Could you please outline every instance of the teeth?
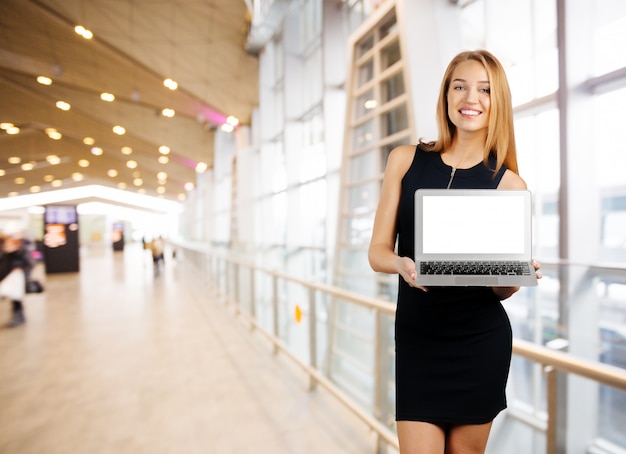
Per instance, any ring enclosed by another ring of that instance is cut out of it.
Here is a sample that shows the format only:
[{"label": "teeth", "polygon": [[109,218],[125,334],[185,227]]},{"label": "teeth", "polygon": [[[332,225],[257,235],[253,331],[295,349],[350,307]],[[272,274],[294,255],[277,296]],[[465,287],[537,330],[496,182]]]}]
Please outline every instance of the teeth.
[{"label": "teeth", "polygon": [[460,112],[464,115],[469,115],[474,116],[479,115],[479,112],[472,110],[461,110]]}]

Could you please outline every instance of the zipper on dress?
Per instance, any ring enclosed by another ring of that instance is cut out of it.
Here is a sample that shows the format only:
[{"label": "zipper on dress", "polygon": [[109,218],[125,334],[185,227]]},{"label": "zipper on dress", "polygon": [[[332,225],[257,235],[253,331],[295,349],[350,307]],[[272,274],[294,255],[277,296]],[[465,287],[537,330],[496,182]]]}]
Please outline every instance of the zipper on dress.
[{"label": "zipper on dress", "polygon": [[450,189],[452,183],[456,170],[456,168],[452,167],[450,178],[446,189]]}]

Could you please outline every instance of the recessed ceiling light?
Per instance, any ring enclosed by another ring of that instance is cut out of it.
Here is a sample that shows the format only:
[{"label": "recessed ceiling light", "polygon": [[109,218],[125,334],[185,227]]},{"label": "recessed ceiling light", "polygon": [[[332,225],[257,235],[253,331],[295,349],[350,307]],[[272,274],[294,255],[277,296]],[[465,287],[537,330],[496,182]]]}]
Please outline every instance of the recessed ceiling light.
[{"label": "recessed ceiling light", "polygon": [[178,86],[177,82],[169,78],[166,78],[163,83],[165,87],[169,88],[171,90],[176,90]]},{"label": "recessed ceiling light", "polygon": [[158,162],[162,164],[167,164],[169,162],[169,158],[166,156],[161,156],[158,158]]},{"label": "recessed ceiling light", "polygon": [[166,180],[168,176],[166,172],[165,172],[162,171],[157,173],[157,179],[160,180]]},{"label": "recessed ceiling light", "polygon": [[37,78],[37,82],[43,85],[47,85],[48,86],[52,84],[52,79],[48,77],[44,76],[38,76]]},{"label": "recessed ceiling light", "polygon": [[103,149],[99,147],[95,147],[91,148],[91,153],[96,156],[101,156],[103,153]]},{"label": "recessed ceiling light", "polygon": [[194,185],[192,182],[187,182],[186,184],[185,182],[184,188],[188,191],[189,191],[193,190],[195,186]]},{"label": "recessed ceiling light", "polygon": [[126,162],[126,166],[131,169],[133,169],[137,167],[137,162],[133,160],[130,160]]},{"label": "recessed ceiling light", "polygon": [[143,185],[143,180],[140,178],[136,178],[133,180],[133,184],[138,187]]},{"label": "recessed ceiling light", "polygon": [[126,131],[124,127],[117,125],[113,127],[113,132],[118,135],[124,135]]},{"label": "recessed ceiling light", "polygon": [[86,39],[90,39],[93,38],[93,33],[82,25],[78,25],[74,27],[75,32],[81,36]]},{"label": "recessed ceiling light", "polygon": [[37,185],[35,185],[30,187],[30,192],[33,193],[37,193],[41,191],[41,187]]},{"label": "recessed ceiling light", "polygon": [[59,132],[55,130],[51,129],[52,130],[47,130],[46,133],[50,139],[56,140],[60,140],[62,138],[62,134]]},{"label": "recessed ceiling light", "polygon": [[71,105],[68,103],[64,101],[57,101],[56,103],[56,107],[64,111],[68,111],[71,109]]},{"label": "recessed ceiling light", "polygon": [[50,175],[45,175],[43,178],[44,181],[50,183],[48,182],[52,182],[54,180],[54,176],[49,174]]},{"label": "recessed ceiling light", "polygon": [[233,125],[232,125],[228,123],[223,123],[221,127],[221,130],[225,132],[232,132],[234,129]]},{"label": "recessed ceiling light", "polygon": [[175,112],[174,109],[169,108],[165,108],[163,109],[162,109],[161,113],[164,117],[171,118],[175,116]]},{"label": "recessed ceiling light", "polygon": [[0,176],[2,176],[6,175],[6,171],[4,169],[0,169]]},{"label": "recessed ceiling light", "polygon": [[85,159],[82,159],[78,161],[78,164],[79,166],[84,168],[89,166],[90,165],[89,161]]},{"label": "recessed ceiling light", "polygon": [[20,128],[14,126],[7,129],[6,128],[6,133],[10,135],[15,135],[19,133],[20,132]]},{"label": "recessed ceiling light", "polygon": [[95,144],[95,139],[91,137],[86,137],[83,139],[83,143],[90,146]]},{"label": "recessed ceiling light", "polygon": [[58,187],[62,186],[62,181],[57,179],[58,180],[53,180],[51,183],[52,186],[54,187]]},{"label": "recessed ceiling light", "polygon": [[164,194],[166,192],[166,188],[164,186],[161,186],[157,187],[157,193],[162,194]]},{"label": "recessed ceiling light", "polygon": [[165,145],[161,145],[159,148],[159,152],[164,155],[165,155],[169,154],[171,150],[170,147],[169,147]]},{"label": "recessed ceiling light", "polygon": [[23,177],[18,177],[14,179],[14,183],[20,185],[25,183],[25,178]]},{"label": "recessed ceiling light", "polygon": [[8,158],[8,163],[11,164],[20,164],[21,162],[21,158],[17,156],[13,156]]},{"label": "recessed ceiling light", "polygon": [[117,187],[120,189],[126,189],[127,187],[126,183],[122,182],[121,182],[117,184]]},{"label": "recessed ceiling light", "polygon": [[208,165],[207,164],[203,162],[200,162],[196,165],[195,170],[198,173],[202,173],[206,171],[208,167]]},{"label": "recessed ceiling light", "polygon": [[83,174],[79,172],[74,172],[73,174],[72,172],[71,178],[75,181],[82,181],[84,178]]},{"label": "recessed ceiling light", "polygon": [[118,175],[118,171],[114,169],[111,169],[107,171],[107,175],[112,178],[116,177]]},{"label": "recessed ceiling light", "polygon": [[15,124],[7,122],[3,122],[1,123],[0,124],[0,129],[6,130],[15,126],[13,125]]},{"label": "recessed ceiling light", "polygon": [[125,146],[121,148],[121,150],[122,154],[127,155],[128,155],[132,154],[133,150],[132,148],[128,146]]},{"label": "recessed ceiling light", "polygon": [[228,116],[226,120],[227,123],[233,126],[237,126],[239,123],[239,119],[233,116]]},{"label": "recessed ceiling light", "polygon": [[31,170],[35,167],[35,163],[33,162],[26,162],[21,165],[21,169],[24,171],[29,171]]},{"label": "recessed ceiling light", "polygon": [[100,99],[107,102],[112,102],[115,100],[115,96],[113,94],[105,92],[104,92],[100,94]]},{"label": "recessed ceiling light", "polygon": [[46,160],[49,164],[54,165],[60,164],[61,160],[58,155],[48,155],[46,158]]}]

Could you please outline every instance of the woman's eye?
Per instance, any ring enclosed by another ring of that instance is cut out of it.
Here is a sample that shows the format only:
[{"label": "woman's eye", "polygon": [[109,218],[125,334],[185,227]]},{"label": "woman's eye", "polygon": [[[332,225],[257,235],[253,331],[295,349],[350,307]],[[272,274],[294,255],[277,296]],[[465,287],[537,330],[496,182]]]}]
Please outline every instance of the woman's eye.
[{"label": "woman's eye", "polygon": [[481,89],[480,91],[487,94],[490,94],[490,89],[488,88],[483,88],[485,89]]}]

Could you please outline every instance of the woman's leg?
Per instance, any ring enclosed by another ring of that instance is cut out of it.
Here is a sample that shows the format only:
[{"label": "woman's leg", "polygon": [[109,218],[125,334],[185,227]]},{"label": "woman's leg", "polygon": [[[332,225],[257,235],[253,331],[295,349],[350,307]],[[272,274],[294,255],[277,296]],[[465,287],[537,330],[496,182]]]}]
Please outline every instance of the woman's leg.
[{"label": "woman's leg", "polygon": [[451,426],[447,434],[445,454],[484,454],[492,424],[492,422],[484,424]]},{"label": "woman's leg", "polygon": [[444,453],[445,445],[445,431],[440,427],[434,424],[424,422],[410,421],[397,421],[397,428],[400,450],[400,454],[440,454]]}]

